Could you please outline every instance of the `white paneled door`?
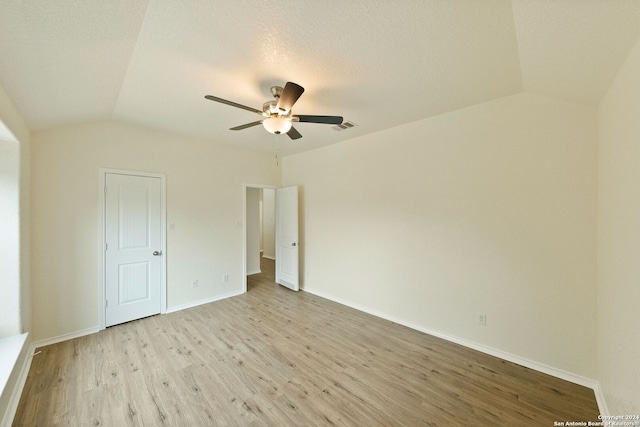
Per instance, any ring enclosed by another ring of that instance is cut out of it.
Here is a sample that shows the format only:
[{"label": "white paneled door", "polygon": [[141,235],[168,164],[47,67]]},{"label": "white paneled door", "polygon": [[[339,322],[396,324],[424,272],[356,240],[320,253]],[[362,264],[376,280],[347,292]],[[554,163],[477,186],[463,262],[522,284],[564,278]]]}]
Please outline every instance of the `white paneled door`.
[{"label": "white paneled door", "polygon": [[162,186],[160,177],[153,177],[106,173],[105,202],[105,327],[161,313],[162,259]]},{"label": "white paneled door", "polygon": [[276,282],[295,291],[299,291],[299,252],[298,229],[298,186],[276,189]]}]

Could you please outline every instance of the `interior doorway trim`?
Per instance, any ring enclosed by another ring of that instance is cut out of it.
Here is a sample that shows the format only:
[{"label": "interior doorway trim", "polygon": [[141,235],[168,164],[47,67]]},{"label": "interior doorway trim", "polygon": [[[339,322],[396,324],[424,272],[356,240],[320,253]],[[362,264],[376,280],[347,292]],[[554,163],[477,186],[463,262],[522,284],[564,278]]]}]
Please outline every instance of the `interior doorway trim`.
[{"label": "interior doorway trim", "polygon": [[[113,174],[139,176],[144,177],[159,178],[161,183],[161,248],[163,254],[167,254],[166,247],[166,175],[164,174],[137,171],[103,168],[99,168],[99,186],[98,190],[99,198],[99,208],[98,233],[99,237],[98,250],[98,298],[99,330],[105,329],[106,274],[105,265],[106,226],[106,211],[105,194],[106,178],[107,174]],[[161,315],[167,312],[167,292],[166,271],[167,265],[166,261],[167,257],[162,255],[161,260]]]},{"label": "interior doorway trim", "polygon": [[242,222],[243,226],[242,241],[242,245],[243,251],[242,255],[243,275],[243,289],[242,294],[247,292],[247,223],[247,188],[266,189],[271,189],[275,190],[280,187],[275,186],[256,184],[243,184],[242,211]]}]

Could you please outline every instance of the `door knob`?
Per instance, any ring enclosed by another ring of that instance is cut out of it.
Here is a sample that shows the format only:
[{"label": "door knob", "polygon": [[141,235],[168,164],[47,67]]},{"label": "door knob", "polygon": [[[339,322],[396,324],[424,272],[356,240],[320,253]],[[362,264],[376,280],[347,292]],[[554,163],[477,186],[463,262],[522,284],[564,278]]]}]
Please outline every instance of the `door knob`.
[{"label": "door knob", "polygon": [[162,251],[154,251],[153,254],[154,256],[158,256],[162,255]]},{"label": "door knob", "polygon": [[293,246],[295,247],[296,246],[296,242],[293,242],[292,245]]}]

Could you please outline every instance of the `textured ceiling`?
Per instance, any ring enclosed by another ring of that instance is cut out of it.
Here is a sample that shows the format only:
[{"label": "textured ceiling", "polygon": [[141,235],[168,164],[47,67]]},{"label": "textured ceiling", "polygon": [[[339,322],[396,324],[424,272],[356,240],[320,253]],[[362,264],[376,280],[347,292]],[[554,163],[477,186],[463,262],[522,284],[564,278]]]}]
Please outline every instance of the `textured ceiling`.
[{"label": "textured ceiling", "polygon": [[[365,0],[306,2],[296,0],[266,1],[170,0],[69,0],[54,2],[43,0],[2,0],[0,19],[0,81],[33,131],[112,118],[188,135],[265,150],[284,149],[286,153],[302,151],[523,91],[529,91],[595,106],[640,34],[640,0]],[[295,125],[304,137],[294,142],[285,136],[272,136],[259,126],[234,133],[227,128],[260,119],[258,115],[203,99],[208,93],[260,109],[270,97],[270,86],[290,80],[307,88],[294,108],[294,113],[341,115],[359,126],[339,133],[327,125],[304,123]]]}]

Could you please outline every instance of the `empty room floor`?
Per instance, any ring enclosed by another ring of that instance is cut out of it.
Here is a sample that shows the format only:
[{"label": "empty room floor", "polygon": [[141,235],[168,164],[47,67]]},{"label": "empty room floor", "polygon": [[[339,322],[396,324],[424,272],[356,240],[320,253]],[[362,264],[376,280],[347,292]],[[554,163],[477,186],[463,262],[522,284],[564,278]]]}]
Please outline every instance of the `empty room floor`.
[{"label": "empty room floor", "polygon": [[99,425],[106,426],[157,426],[268,425],[281,426],[336,425],[368,426],[381,425],[475,426],[486,425],[551,426],[556,421],[597,421],[598,411],[594,391],[428,335],[304,292],[294,292],[273,283],[273,261],[263,259],[263,274],[250,276],[247,294],[173,313],[155,316],[115,326],[95,334],[40,348],[33,360],[13,426]]}]

